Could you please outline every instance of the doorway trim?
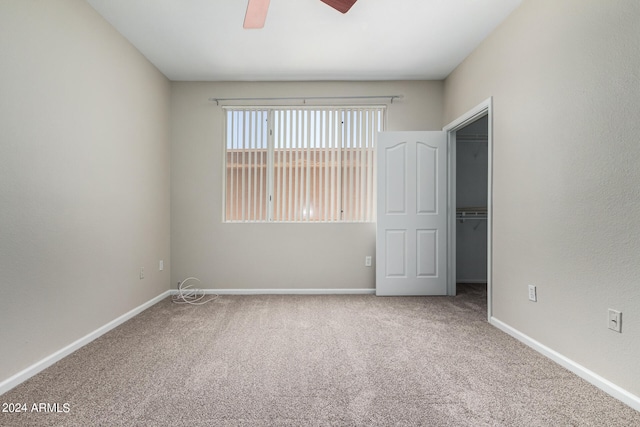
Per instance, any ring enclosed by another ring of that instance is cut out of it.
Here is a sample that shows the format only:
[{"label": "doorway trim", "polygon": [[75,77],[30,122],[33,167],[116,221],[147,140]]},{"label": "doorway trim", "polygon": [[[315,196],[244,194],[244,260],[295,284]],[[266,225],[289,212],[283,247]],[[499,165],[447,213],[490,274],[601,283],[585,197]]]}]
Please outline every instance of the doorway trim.
[{"label": "doorway trim", "polygon": [[448,171],[447,190],[448,219],[447,226],[447,267],[448,271],[447,280],[447,293],[451,296],[456,296],[456,175],[456,131],[462,128],[482,117],[488,116],[488,135],[487,202],[487,317],[490,322],[492,315],[492,207],[492,194],[493,172],[492,166],[493,150],[493,136],[492,123],[493,119],[492,104],[492,96],[485,100],[450,123],[442,128],[447,133],[447,167]]}]

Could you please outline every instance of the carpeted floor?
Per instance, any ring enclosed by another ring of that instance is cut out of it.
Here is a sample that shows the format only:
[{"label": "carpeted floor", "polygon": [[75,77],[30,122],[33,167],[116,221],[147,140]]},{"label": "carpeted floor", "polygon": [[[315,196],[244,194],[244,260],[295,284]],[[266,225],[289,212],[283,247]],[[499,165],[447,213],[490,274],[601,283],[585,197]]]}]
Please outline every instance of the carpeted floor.
[{"label": "carpeted floor", "polygon": [[640,426],[640,414],[486,323],[486,295],[482,287],[461,288],[457,297],[295,296],[221,296],[218,300],[202,306],[175,305],[168,298],[0,397],[0,402],[26,403],[31,410],[33,403],[58,403],[60,412],[0,413],[1,426],[326,426]]}]

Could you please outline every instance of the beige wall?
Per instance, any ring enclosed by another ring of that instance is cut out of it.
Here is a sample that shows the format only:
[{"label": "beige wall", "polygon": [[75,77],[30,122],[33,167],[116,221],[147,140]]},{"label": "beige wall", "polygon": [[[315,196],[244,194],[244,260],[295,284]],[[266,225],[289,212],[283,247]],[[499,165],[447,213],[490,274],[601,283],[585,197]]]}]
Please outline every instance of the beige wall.
[{"label": "beige wall", "polygon": [[172,170],[171,207],[172,287],[186,277],[195,276],[201,279],[203,288],[241,289],[335,289],[374,288],[375,267],[364,267],[365,255],[375,256],[375,224],[222,224],[223,111],[216,104],[208,101],[208,97],[272,97],[295,96],[384,95],[402,94],[405,98],[392,104],[388,107],[388,130],[439,130],[442,123],[442,82],[308,82],[218,83],[174,82],[172,86],[172,143],[171,160]]},{"label": "beige wall", "polygon": [[[2,0],[0,8],[0,382],[169,289],[169,111],[170,83],[83,0]],[[167,270],[158,272],[158,259],[164,259]],[[140,267],[145,267],[146,279],[138,279]]]},{"label": "beige wall", "polygon": [[[636,395],[640,395],[640,217],[640,156],[638,108],[640,97],[640,3],[635,0],[604,1],[600,0],[527,0],[449,76],[445,84],[445,124],[492,95],[494,110],[493,266],[494,316],[498,319]],[[607,308],[623,311],[623,334],[618,334],[607,329]],[[526,300],[529,283],[538,286],[539,303]]]}]

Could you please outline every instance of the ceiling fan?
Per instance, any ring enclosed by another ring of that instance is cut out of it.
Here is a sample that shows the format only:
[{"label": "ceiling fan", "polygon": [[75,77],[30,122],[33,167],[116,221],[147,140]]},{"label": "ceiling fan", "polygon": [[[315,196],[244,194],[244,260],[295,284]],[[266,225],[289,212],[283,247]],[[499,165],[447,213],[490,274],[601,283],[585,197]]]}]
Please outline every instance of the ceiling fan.
[{"label": "ceiling fan", "polygon": [[[248,4],[243,27],[246,29],[256,29],[263,28],[269,6],[270,0],[248,0]],[[357,0],[319,0],[344,14],[350,9]]]}]

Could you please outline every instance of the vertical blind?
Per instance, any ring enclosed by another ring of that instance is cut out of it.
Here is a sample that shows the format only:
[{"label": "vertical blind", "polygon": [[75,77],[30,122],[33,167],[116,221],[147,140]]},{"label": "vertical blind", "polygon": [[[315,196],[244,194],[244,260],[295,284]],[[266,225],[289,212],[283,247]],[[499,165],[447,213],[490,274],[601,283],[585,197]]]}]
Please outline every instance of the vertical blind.
[{"label": "vertical blind", "polygon": [[300,107],[294,108],[226,108],[226,135],[225,220],[231,222],[260,222],[267,221],[290,222],[368,222],[375,220],[375,143],[377,132],[384,130],[385,107]]}]

